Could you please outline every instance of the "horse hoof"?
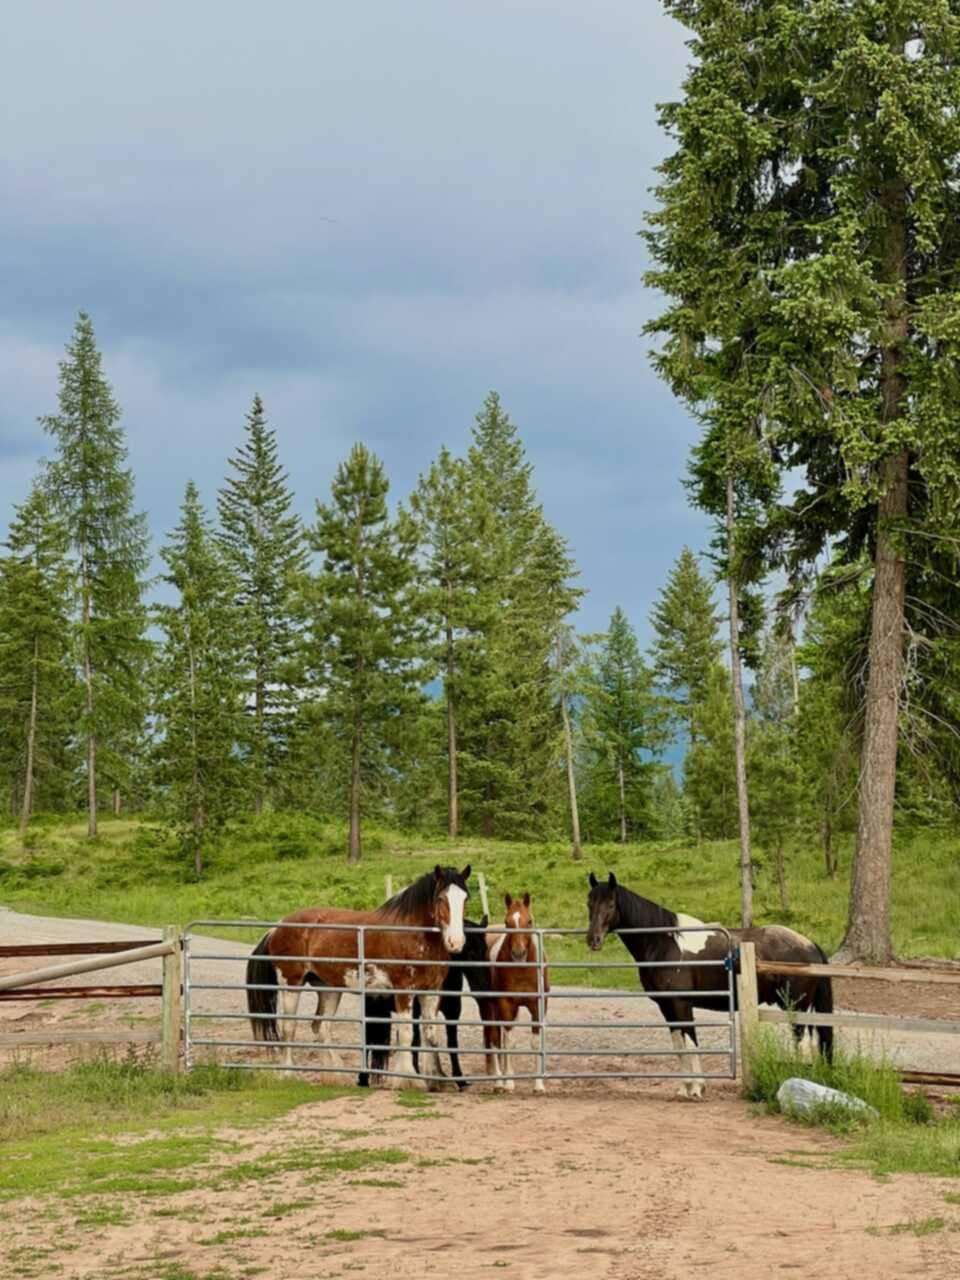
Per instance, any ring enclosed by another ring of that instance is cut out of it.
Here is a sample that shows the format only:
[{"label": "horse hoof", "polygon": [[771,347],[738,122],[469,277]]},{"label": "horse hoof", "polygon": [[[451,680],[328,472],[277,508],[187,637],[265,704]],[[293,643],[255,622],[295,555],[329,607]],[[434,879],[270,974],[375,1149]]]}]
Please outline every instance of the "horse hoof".
[{"label": "horse hoof", "polygon": [[534,1094],[539,1095],[545,1095],[546,1091],[545,1083],[541,1080],[537,1080],[534,1085]]},{"label": "horse hoof", "polygon": [[503,1086],[504,1091],[509,1092],[513,1092],[515,1088],[515,1082],[511,1079],[504,1081]]}]

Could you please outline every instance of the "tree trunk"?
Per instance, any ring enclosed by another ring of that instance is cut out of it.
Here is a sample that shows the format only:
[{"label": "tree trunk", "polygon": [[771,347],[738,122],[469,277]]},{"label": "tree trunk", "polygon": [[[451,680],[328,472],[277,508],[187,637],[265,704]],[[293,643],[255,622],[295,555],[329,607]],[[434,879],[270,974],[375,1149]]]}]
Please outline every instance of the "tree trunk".
[{"label": "tree trunk", "polygon": [[618,751],[617,760],[617,766],[619,801],[620,844],[626,844],[627,840],[626,810],[625,801],[625,782],[622,756]]},{"label": "tree trunk", "polygon": [[21,843],[25,836],[33,804],[34,766],[38,700],[39,662],[39,635],[35,635],[33,653],[30,714],[28,724],[26,762],[24,788],[20,813],[19,834]]},{"label": "tree trunk", "polygon": [[577,795],[573,753],[572,734],[566,693],[561,690],[560,703],[563,725],[572,834],[572,855],[574,860],[578,861],[582,860],[582,853]]},{"label": "tree trunk", "polygon": [[824,817],[821,829],[825,868],[828,878],[835,879],[838,870],[833,843],[833,825],[831,816],[828,812]]},{"label": "tree trunk", "polygon": [[458,778],[457,763],[457,730],[452,688],[453,658],[453,636],[451,627],[446,627],[447,663],[445,689],[447,712],[448,746],[448,833],[450,837],[457,837],[459,832]]},{"label": "tree trunk", "polygon": [[[899,698],[903,669],[905,558],[898,537],[908,512],[909,453],[905,449],[885,459],[881,469],[865,712],[861,762],[857,840],[853,867],[847,932],[837,955],[839,962],[859,961],[881,965],[890,964],[893,954],[890,926],[890,886],[897,755]],[[906,263],[907,191],[902,180],[890,180],[880,196],[886,216],[882,265],[884,282],[894,287],[886,304],[886,317],[881,356],[881,419],[884,424],[897,422],[907,389],[902,364],[908,329],[905,275]]]},{"label": "tree trunk", "polygon": [[350,790],[350,811],[349,830],[348,863],[354,864],[359,863],[361,856],[360,807],[361,763],[361,737],[359,725],[354,724]]},{"label": "tree trunk", "polygon": [[84,595],[83,612],[84,633],[83,638],[83,665],[86,694],[86,707],[88,723],[87,740],[88,802],[88,837],[96,837],[98,832],[97,819],[96,751],[97,745],[92,723],[94,706],[89,632],[91,620],[91,606],[87,576],[86,550],[84,545],[81,549],[81,575]]},{"label": "tree trunk", "polygon": [[726,505],[726,520],[728,567],[730,649],[731,680],[735,736],[735,764],[739,820],[740,852],[741,921],[743,929],[752,927],[752,861],[751,857],[749,811],[745,756],[745,718],[740,653],[738,592],[735,575],[736,538],[733,471],[727,476]]},{"label": "tree trunk", "polygon": [[121,792],[119,787],[114,787],[112,794],[112,809],[114,817],[119,817],[121,812]]},{"label": "tree trunk", "polygon": [[775,864],[780,902],[782,909],[786,914],[790,909],[787,884],[786,880],[784,856],[782,839],[778,839],[776,844],[775,857]]},{"label": "tree trunk", "polygon": [[255,790],[255,815],[259,817],[263,813],[265,802],[265,758],[263,701],[264,691],[264,684],[258,671],[255,683],[255,726],[256,744],[255,751],[256,767]]}]

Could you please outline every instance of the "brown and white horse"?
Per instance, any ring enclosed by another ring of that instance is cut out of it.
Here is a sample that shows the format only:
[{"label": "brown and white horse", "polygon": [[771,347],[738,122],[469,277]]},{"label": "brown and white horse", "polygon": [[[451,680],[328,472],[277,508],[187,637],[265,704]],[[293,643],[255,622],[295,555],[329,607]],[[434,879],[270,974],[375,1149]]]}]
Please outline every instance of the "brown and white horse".
[{"label": "brown and white horse", "polygon": [[[417,926],[412,931],[366,928],[363,939],[365,991],[392,991],[395,1011],[400,1015],[396,1071],[413,1075],[412,990],[436,991],[436,995],[421,996],[428,1075],[439,1075],[437,1020],[440,996],[450,957],[464,949],[464,911],[468,896],[469,864],[461,871],[437,866],[374,911],[358,911],[329,907],[307,908],[289,915],[260,940],[247,964],[248,1004],[254,1038],[285,1046],[285,1066],[291,1067],[298,1001],[307,983],[331,990],[320,991],[314,1028],[332,1063],[334,1058],[328,1020],[335,1017],[344,989],[359,989],[359,928],[325,926]],[[277,983],[283,1012],[277,1017]]]},{"label": "brown and white horse", "polygon": [[[663,907],[620,885],[612,872],[604,883],[591,872],[589,878],[587,943],[593,951],[599,951],[607,934],[618,934],[638,965],[640,982],[669,1025],[682,1072],[694,1078],[685,1080],[681,1091],[692,1100],[702,1098],[704,1087],[693,1009],[729,1011],[728,977],[721,963],[739,971],[738,942],[754,942],[758,959],[804,964],[826,963],[826,956],[816,942],[782,925],[727,929]],[[807,1030],[801,1014],[808,1011],[833,1013],[832,985],[829,977],[802,977],[762,974],[758,980],[758,1001],[797,1011],[793,1032],[799,1042]],[[830,1061],[833,1051],[833,1028],[828,1026],[815,1028],[821,1054]]]},{"label": "brown and white horse", "polygon": [[[494,1019],[494,1025],[484,1023],[487,1074],[495,1076],[495,1088],[513,1090],[515,1082],[502,1076],[512,1074],[508,1052],[511,1026],[498,1024],[514,1023],[521,1008],[527,1008],[531,1018],[531,1052],[538,1053],[541,1026],[546,1016],[549,973],[544,962],[541,990],[538,974],[540,955],[538,935],[532,931],[534,923],[530,908],[530,893],[516,899],[509,892],[505,896],[506,912],[504,926],[512,932],[492,932],[487,934],[487,954],[490,964],[491,990],[497,993],[482,1016]],[[534,1081],[534,1090],[541,1093],[546,1090],[542,1076]],[[542,1009],[540,998],[543,992]]]}]

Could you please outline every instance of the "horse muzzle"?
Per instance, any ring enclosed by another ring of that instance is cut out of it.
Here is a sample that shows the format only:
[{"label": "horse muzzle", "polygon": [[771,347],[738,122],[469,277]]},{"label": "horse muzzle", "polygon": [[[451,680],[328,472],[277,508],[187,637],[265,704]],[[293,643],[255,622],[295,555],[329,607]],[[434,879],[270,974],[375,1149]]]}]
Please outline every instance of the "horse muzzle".
[{"label": "horse muzzle", "polygon": [[444,946],[448,953],[453,954],[458,954],[464,949],[465,943],[465,936],[461,933],[453,933],[445,930],[442,935]]},{"label": "horse muzzle", "polygon": [[603,936],[597,935],[590,935],[587,940],[590,950],[596,952],[601,950],[604,940]]}]

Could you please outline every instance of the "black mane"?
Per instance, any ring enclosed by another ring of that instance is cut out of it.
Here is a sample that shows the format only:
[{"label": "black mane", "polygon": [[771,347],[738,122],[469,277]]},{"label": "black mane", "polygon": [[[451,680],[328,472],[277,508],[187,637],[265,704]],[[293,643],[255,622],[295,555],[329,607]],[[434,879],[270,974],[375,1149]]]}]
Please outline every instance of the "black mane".
[{"label": "black mane", "polygon": [[[431,870],[382,904],[377,910],[378,914],[390,919],[419,917],[432,906],[436,889],[437,879],[435,870]],[[454,884],[463,889],[469,898],[469,891],[465,880],[459,871],[452,867],[443,867],[439,878],[442,889]]]},{"label": "black mane", "polygon": [[678,922],[675,913],[637,894],[618,883],[615,889],[619,922],[617,929],[676,927]]}]

